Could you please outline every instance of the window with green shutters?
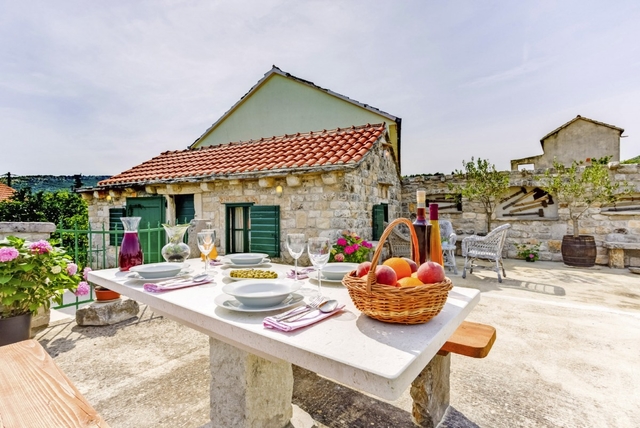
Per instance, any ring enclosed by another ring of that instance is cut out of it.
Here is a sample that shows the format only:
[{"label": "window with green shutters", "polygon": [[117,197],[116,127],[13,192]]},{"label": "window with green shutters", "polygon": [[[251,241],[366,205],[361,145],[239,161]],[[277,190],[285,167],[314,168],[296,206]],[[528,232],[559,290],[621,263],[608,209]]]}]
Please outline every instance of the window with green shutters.
[{"label": "window with green shutters", "polygon": [[120,218],[126,216],[126,208],[109,208],[109,231],[116,231],[116,233],[109,233],[109,244],[112,246],[120,246],[123,238],[124,232],[124,228]]},{"label": "window with green shutters", "polygon": [[272,257],[280,257],[280,206],[261,206],[248,203],[226,204],[226,237],[225,248],[227,254],[246,252],[254,252],[265,253]]}]

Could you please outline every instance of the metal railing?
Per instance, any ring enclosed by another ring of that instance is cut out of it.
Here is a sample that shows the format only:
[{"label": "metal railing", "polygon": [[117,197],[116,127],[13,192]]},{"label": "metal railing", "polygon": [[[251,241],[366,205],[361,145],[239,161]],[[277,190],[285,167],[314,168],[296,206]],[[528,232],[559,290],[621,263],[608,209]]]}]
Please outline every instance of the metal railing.
[{"label": "metal railing", "polygon": [[[72,229],[65,229],[60,224],[51,237],[60,240],[60,246],[64,240],[68,253],[79,266],[89,267],[93,269],[118,268],[118,261],[119,245],[110,245],[110,242],[120,243],[124,234],[124,230],[105,230],[104,223],[100,230],[80,229],[76,226]],[[160,254],[165,242],[165,230],[159,223],[155,228],[148,223],[146,228],[138,228],[138,235],[143,245],[143,254]],[[51,308],[58,309],[74,306],[77,310],[81,304],[89,303],[94,300],[93,285],[88,296],[76,296],[70,292],[64,294],[62,304]],[[145,260],[146,264],[155,260]]]}]

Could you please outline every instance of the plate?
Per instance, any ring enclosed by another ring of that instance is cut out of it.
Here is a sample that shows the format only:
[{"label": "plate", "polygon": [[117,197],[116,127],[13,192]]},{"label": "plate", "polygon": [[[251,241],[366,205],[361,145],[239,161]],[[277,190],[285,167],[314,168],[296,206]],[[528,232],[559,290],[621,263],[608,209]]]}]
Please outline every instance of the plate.
[{"label": "plate", "polygon": [[244,264],[238,265],[231,262],[231,261],[227,259],[223,259],[222,262],[223,262],[223,266],[235,268],[247,268],[260,267],[271,262],[271,260],[267,258],[260,263],[256,264]]},{"label": "plate", "polygon": [[145,264],[131,267],[129,271],[137,273],[141,277],[147,279],[155,279],[171,277],[178,275],[183,268],[185,267],[183,263],[168,263],[157,263]]},{"label": "plate", "polygon": [[241,312],[266,312],[289,308],[303,302],[305,296],[295,293],[290,294],[291,300],[288,298],[282,303],[278,305],[270,307],[250,307],[243,305],[233,297],[225,294],[221,294],[214,299],[214,303],[218,306],[225,309]]},{"label": "plate", "polygon": [[326,278],[333,280],[341,281],[343,277],[352,271],[357,269],[358,265],[357,263],[339,262],[334,263],[329,263],[325,265],[322,269],[323,276],[323,280]]},{"label": "plate", "polygon": [[130,280],[139,281],[154,282],[167,280],[180,278],[188,275],[192,272],[191,268],[180,272],[176,275],[167,277],[153,278],[154,279],[149,278],[145,278],[141,277],[138,273],[134,272],[129,273],[126,278]]},{"label": "plate", "polygon": [[301,284],[297,284],[287,280],[273,281],[275,280],[253,279],[244,279],[246,280],[229,283],[223,286],[222,291],[227,294],[234,297],[245,306],[260,307],[271,307],[279,304],[286,299],[288,295],[297,291],[301,286]]},{"label": "plate", "polygon": [[223,277],[227,278],[233,281],[237,281],[249,279],[273,280],[281,279],[285,279],[286,275],[280,272],[270,269],[260,269],[263,270],[270,270],[274,272],[278,275],[276,278],[239,278],[231,277],[231,271],[235,270],[239,270],[237,269],[233,269],[228,271],[223,272]]},{"label": "plate", "polygon": [[[342,279],[338,280],[334,280],[328,279],[323,275],[322,276],[322,283],[342,284]],[[315,281],[318,281],[318,275],[321,274],[317,271],[313,271],[308,274],[309,279],[311,279]]]},{"label": "plate", "polygon": [[257,264],[262,260],[268,257],[268,254],[260,253],[239,253],[235,254],[229,254],[224,257],[232,263],[238,265],[244,265]]}]

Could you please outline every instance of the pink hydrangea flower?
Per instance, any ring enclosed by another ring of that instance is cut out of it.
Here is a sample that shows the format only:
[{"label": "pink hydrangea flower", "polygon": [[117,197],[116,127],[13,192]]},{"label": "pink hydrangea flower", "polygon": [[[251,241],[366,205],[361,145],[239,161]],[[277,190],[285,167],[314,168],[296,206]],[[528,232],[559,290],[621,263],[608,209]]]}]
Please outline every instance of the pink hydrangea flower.
[{"label": "pink hydrangea flower", "polygon": [[84,281],[83,281],[79,283],[77,288],[74,294],[77,296],[81,296],[88,295],[90,291],[90,287],[88,283]]},{"label": "pink hydrangea flower", "polygon": [[67,269],[67,273],[72,276],[76,274],[78,269],[78,268],[77,264],[73,263],[69,263],[66,268]]},{"label": "pink hydrangea flower", "polygon": [[29,249],[34,253],[39,254],[44,254],[48,253],[53,250],[53,247],[45,240],[39,240],[41,241],[34,242],[29,245]]},{"label": "pink hydrangea flower", "polygon": [[344,254],[340,253],[338,253],[334,256],[334,260],[337,262],[344,262]]},{"label": "pink hydrangea flower", "polygon": [[348,245],[347,244],[347,240],[343,238],[339,238],[337,241],[337,245],[344,246]]},{"label": "pink hydrangea flower", "polygon": [[352,247],[354,246],[348,246],[344,248],[344,253],[348,255],[352,254],[357,250]]},{"label": "pink hydrangea flower", "polygon": [[363,241],[362,244],[362,246],[366,248],[370,249],[374,246],[369,242],[367,241]]},{"label": "pink hydrangea flower", "polygon": [[4,247],[0,248],[0,262],[7,262],[11,261],[15,259],[19,256],[19,254],[18,250],[12,247]]},{"label": "pink hydrangea flower", "polygon": [[89,267],[85,267],[83,271],[83,277],[85,280],[86,282],[88,279],[88,273],[92,271],[93,270]]}]

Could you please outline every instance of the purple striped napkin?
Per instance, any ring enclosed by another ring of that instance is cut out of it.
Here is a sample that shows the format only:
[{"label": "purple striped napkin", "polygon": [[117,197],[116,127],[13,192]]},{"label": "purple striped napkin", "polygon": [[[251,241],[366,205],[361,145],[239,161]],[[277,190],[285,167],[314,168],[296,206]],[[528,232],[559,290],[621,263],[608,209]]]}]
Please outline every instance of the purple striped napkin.
[{"label": "purple striped napkin", "polygon": [[[306,279],[308,278],[308,274],[315,271],[315,268],[311,267],[306,267],[308,268],[299,268],[298,271],[298,279]],[[289,271],[288,271],[286,275],[288,279],[295,279],[295,270],[293,269]]]},{"label": "purple striped napkin", "polygon": [[168,284],[166,285],[162,285],[151,283],[146,283],[143,285],[143,289],[148,292],[154,293],[158,293],[173,290],[200,285],[213,282],[213,278],[209,278],[199,281],[186,280]]},{"label": "purple striped napkin", "polygon": [[345,306],[343,303],[337,307],[334,311],[328,313],[324,313],[318,310],[313,310],[301,318],[293,322],[279,321],[271,317],[266,317],[263,321],[263,327],[270,329],[275,329],[286,332],[295,330],[309,326],[325,319],[337,313],[342,311]]}]

